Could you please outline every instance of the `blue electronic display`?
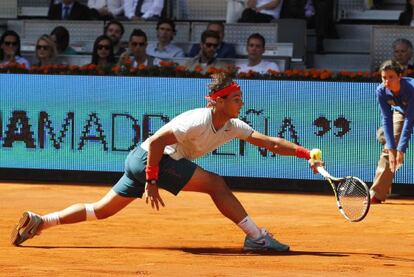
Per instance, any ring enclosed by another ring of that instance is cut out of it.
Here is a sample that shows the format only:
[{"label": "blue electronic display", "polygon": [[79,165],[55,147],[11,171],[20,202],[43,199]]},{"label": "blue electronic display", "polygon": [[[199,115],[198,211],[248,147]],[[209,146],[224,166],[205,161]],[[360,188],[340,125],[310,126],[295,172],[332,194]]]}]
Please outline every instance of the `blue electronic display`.
[{"label": "blue electronic display", "polygon": [[[128,150],[137,145],[176,115],[189,109],[204,106],[209,79],[197,79],[142,77],[61,76],[0,74],[0,168],[44,169],[122,172],[124,160]],[[328,171],[335,176],[354,175],[372,182],[381,147],[375,138],[376,129],[380,126],[380,114],[375,97],[376,83],[366,83],[254,80],[253,80],[238,80],[243,90],[245,104],[240,117],[260,132],[274,136],[280,136],[310,148],[322,148]],[[299,179],[321,179],[311,173],[305,161],[290,157],[274,156],[258,148],[236,140],[195,161],[202,167],[225,176],[256,177]],[[403,169],[398,172],[395,183],[414,183],[412,154],[409,147]]]}]

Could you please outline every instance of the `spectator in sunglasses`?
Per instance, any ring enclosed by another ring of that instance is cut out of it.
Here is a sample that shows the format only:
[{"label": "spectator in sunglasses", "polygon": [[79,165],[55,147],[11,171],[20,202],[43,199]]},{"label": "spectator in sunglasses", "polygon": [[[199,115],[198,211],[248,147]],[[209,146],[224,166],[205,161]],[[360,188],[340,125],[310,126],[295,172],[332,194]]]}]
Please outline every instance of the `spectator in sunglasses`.
[{"label": "spectator in sunglasses", "polygon": [[216,58],[217,52],[220,42],[220,36],[218,32],[210,30],[206,30],[201,34],[200,50],[199,54],[193,58],[188,61],[185,65],[189,70],[201,71],[203,73],[207,71],[211,67],[221,68],[226,67],[224,63],[217,60]]},{"label": "spectator in sunglasses", "polygon": [[36,44],[36,48],[35,52],[36,58],[38,61],[37,66],[43,66],[55,64],[57,55],[57,51],[55,42],[53,41],[49,35],[45,34],[38,39],[38,40]]},{"label": "spectator in sunglasses", "polygon": [[[207,26],[207,30],[210,30],[218,32],[220,37],[220,41],[219,46],[217,50],[217,58],[236,58],[236,52],[235,47],[233,44],[229,43],[223,41],[224,37],[224,33],[225,27],[224,23],[219,21],[211,21],[213,22],[209,22]],[[189,53],[188,54],[189,57],[193,57],[197,55],[199,53],[200,49],[200,45],[201,44],[197,43],[192,46],[192,47]]]},{"label": "spectator in sunglasses", "polygon": [[13,31],[9,30],[4,32],[0,39],[0,67],[4,66],[3,67],[13,63],[22,64],[24,65],[26,69],[30,69],[30,64],[28,60],[22,57],[20,51],[21,47],[20,38],[18,34]]},{"label": "spectator in sunglasses", "polygon": [[112,40],[107,36],[105,35],[101,35],[95,40],[93,50],[91,64],[97,65],[97,68],[104,71],[108,71],[112,69],[112,67],[116,64],[116,60],[114,56]]},{"label": "spectator in sunglasses", "polygon": [[159,59],[157,59],[147,54],[146,49],[148,44],[147,39],[146,33],[140,29],[134,29],[131,34],[129,40],[128,46],[128,50],[120,55],[119,63],[122,67],[122,65],[129,64],[133,67],[146,66],[151,66],[155,65],[159,63]]}]

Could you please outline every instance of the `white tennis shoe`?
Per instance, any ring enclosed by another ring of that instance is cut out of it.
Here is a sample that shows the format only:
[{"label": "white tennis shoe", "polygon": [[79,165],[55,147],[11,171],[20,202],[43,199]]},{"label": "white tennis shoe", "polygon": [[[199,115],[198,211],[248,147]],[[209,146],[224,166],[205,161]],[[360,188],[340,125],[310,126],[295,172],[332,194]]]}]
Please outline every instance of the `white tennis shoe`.
[{"label": "white tennis shoe", "polygon": [[19,245],[28,239],[32,238],[34,236],[38,233],[38,228],[42,222],[42,220],[40,216],[36,214],[29,211],[25,211],[22,215],[18,223],[14,228],[12,231],[10,240],[12,245],[18,246]]},{"label": "white tennis shoe", "polygon": [[279,252],[284,252],[289,251],[289,246],[281,243],[275,239],[274,239],[272,234],[267,232],[265,228],[261,229],[261,235],[258,239],[254,239],[249,236],[246,236],[244,244],[243,250],[247,251],[268,252],[276,251]]}]

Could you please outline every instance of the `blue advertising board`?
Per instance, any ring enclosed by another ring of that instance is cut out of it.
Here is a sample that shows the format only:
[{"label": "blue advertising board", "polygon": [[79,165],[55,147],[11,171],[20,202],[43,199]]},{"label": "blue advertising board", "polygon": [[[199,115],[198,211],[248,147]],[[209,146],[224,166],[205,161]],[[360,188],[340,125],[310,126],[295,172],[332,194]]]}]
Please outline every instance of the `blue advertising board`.
[{"label": "blue advertising board", "polygon": [[[124,161],[128,151],[139,144],[160,127],[175,116],[189,109],[205,106],[209,79],[141,77],[76,76],[0,74],[0,168],[106,172],[122,172]],[[333,176],[351,175],[358,176],[368,182],[372,181],[381,146],[375,139],[376,130],[380,125],[380,115],[375,96],[375,83],[320,82],[264,80],[237,80],[242,88],[245,105],[239,117],[258,131],[269,135],[282,137],[306,147],[322,149],[327,168]],[[199,165],[209,170],[225,176],[316,180],[322,177],[310,173],[306,161],[290,157],[278,156],[238,140],[234,140],[202,158],[195,160]],[[414,184],[412,151],[410,146],[406,156],[406,163],[395,179],[396,183]]]}]

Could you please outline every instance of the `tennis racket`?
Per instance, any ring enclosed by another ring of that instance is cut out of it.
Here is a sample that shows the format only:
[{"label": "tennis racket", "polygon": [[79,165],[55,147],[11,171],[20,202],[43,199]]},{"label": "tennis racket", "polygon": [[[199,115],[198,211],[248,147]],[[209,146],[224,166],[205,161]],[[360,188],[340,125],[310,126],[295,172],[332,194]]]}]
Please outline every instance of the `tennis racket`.
[{"label": "tennis racket", "polygon": [[[342,215],[348,220],[352,222],[358,222],[364,219],[368,213],[370,206],[370,195],[368,186],[360,179],[356,177],[349,176],[341,178],[334,177],[328,173],[324,167],[317,167],[317,171],[328,181],[331,186],[333,190],[335,195],[338,208]],[[311,157],[320,160],[321,158],[321,152],[312,153],[315,150],[312,150]]]}]

